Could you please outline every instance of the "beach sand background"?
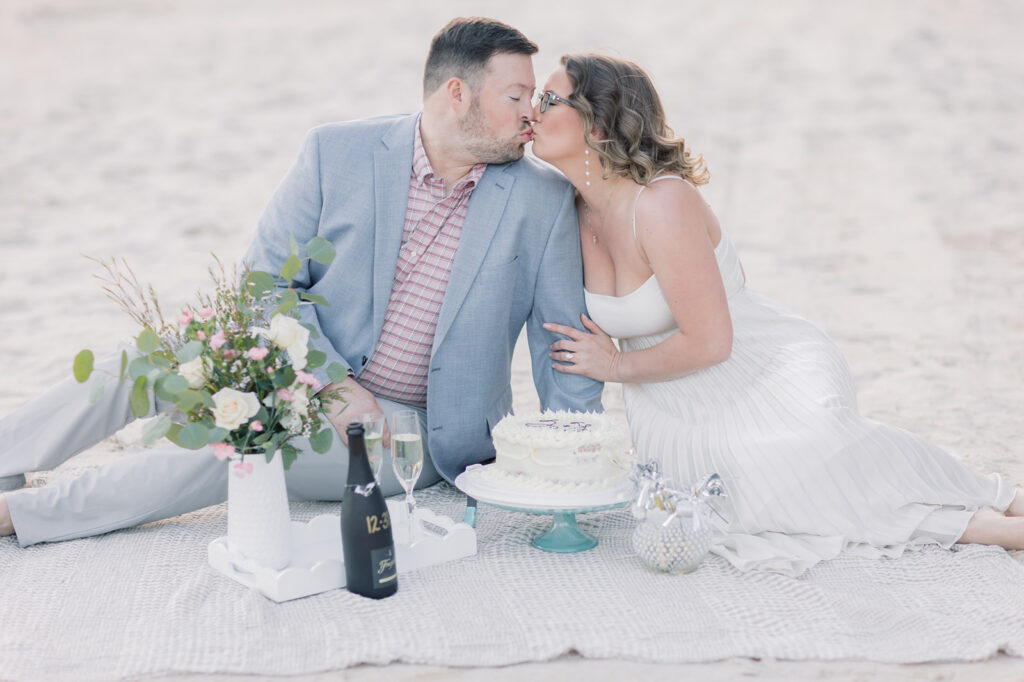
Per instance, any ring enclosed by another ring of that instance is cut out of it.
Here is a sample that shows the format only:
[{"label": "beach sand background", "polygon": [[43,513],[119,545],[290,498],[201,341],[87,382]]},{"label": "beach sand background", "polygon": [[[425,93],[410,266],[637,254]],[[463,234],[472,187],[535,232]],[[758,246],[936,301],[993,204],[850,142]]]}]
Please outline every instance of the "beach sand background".
[{"label": "beach sand background", "polygon": [[[959,454],[969,466],[1023,483],[1024,308],[1024,61],[1020,57],[1024,5],[1008,1],[823,3],[810,0],[719,2],[466,2],[193,0],[4,0],[0,10],[0,416],[71,372],[71,359],[80,348],[107,349],[137,330],[101,292],[90,256],[126,258],[171,313],[207,285],[212,252],[229,262],[242,256],[263,207],[295,157],[307,129],[322,122],[418,110],[423,59],[432,34],[453,16],[481,13],[516,25],[543,48],[535,59],[539,88],[563,52],[598,49],[636,60],[648,68],[663,96],[669,121],[708,162],[713,180],[704,191],[740,252],[751,287],[821,324],[844,351],[855,376],[862,413],[919,433]],[[398,665],[356,668],[315,679],[487,680],[696,676],[703,679],[1021,679],[1024,663],[1003,656],[981,664],[882,665],[859,662],[805,663],[735,661],[681,667],[566,658],[502,669],[451,669]],[[517,409],[537,406],[527,360],[519,348],[513,375]],[[82,454],[97,461],[125,455],[131,432]],[[609,385],[604,398],[610,412],[622,416],[621,391]]]}]

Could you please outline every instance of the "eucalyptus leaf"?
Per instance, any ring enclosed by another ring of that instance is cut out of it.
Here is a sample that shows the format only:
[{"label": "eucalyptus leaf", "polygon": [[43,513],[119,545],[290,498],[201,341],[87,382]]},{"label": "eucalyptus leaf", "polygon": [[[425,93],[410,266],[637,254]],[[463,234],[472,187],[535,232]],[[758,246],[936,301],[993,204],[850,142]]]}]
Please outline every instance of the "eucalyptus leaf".
[{"label": "eucalyptus leaf", "polygon": [[189,423],[182,428],[178,435],[178,440],[177,444],[184,448],[193,450],[200,449],[209,443],[208,430],[202,424],[196,423]]},{"label": "eucalyptus leaf", "polygon": [[171,402],[175,401],[179,393],[189,388],[188,382],[182,377],[176,374],[166,374],[155,382],[154,388],[156,395],[160,398]]},{"label": "eucalyptus leaf", "polygon": [[160,347],[160,340],[156,333],[151,328],[145,327],[137,338],[136,343],[139,350],[145,354],[151,353]]},{"label": "eucalyptus leaf", "polygon": [[207,432],[208,443],[212,444],[223,441],[228,436],[229,432],[228,430],[223,428],[214,426],[215,427],[208,427],[208,434]]},{"label": "eucalyptus leaf", "polygon": [[288,470],[292,464],[297,458],[298,454],[298,450],[293,446],[287,444],[281,447],[282,461],[284,469]]},{"label": "eucalyptus leaf", "polygon": [[120,369],[119,374],[119,383],[124,381],[128,364],[128,355],[126,351],[122,350],[121,357]]},{"label": "eucalyptus leaf", "polygon": [[135,381],[132,388],[130,396],[130,405],[133,413],[138,417],[144,417],[150,411],[150,401],[147,389],[148,379],[144,376],[139,376]]},{"label": "eucalyptus leaf", "polygon": [[332,262],[336,253],[334,246],[327,240],[322,237],[317,236],[308,242],[306,246],[308,256],[312,260],[320,264],[326,265]]},{"label": "eucalyptus leaf", "polygon": [[254,298],[259,299],[274,289],[274,277],[269,273],[262,271],[248,271],[246,278],[246,289]]},{"label": "eucalyptus leaf", "polygon": [[284,386],[291,386],[295,382],[296,378],[295,372],[291,365],[285,365],[279,372],[282,381]]},{"label": "eucalyptus leaf", "polygon": [[178,362],[182,364],[193,360],[200,355],[203,349],[203,343],[197,340],[192,340],[187,343],[181,348],[177,352],[175,356]]},{"label": "eucalyptus leaf", "polygon": [[293,253],[284,263],[281,269],[281,277],[287,282],[292,281],[301,268],[301,262],[298,256]]},{"label": "eucalyptus leaf", "polygon": [[275,314],[285,314],[292,310],[298,303],[298,296],[294,290],[287,290],[281,293],[280,299],[281,301],[275,311]]},{"label": "eucalyptus leaf", "polygon": [[315,452],[322,454],[328,452],[331,446],[333,439],[333,432],[331,428],[325,428],[317,433],[311,434],[309,438],[310,445]]},{"label": "eucalyptus leaf", "polygon": [[308,323],[299,323],[310,332],[310,338],[315,340],[320,338],[320,334],[316,326]]},{"label": "eucalyptus leaf", "polygon": [[346,368],[337,362],[332,362],[327,368],[327,374],[331,381],[335,383],[341,383],[347,379],[348,375]]},{"label": "eucalyptus leaf", "polygon": [[307,368],[316,368],[322,366],[326,361],[326,355],[324,352],[316,350],[310,350],[307,354]]},{"label": "eucalyptus leaf", "polygon": [[173,400],[176,407],[183,412],[187,412],[199,405],[203,404],[203,394],[199,391],[192,389],[187,389],[176,394]]},{"label": "eucalyptus leaf", "polygon": [[318,305],[324,306],[328,306],[330,305],[326,298],[322,296],[314,294],[310,294],[305,292],[300,295],[301,299],[305,301],[311,302]]},{"label": "eucalyptus leaf", "polygon": [[146,444],[151,444],[163,437],[168,433],[173,423],[170,417],[166,414],[162,414],[147,423],[143,430],[143,442]]},{"label": "eucalyptus leaf", "polygon": [[156,368],[149,361],[148,356],[140,356],[132,359],[128,366],[128,375],[134,380],[143,377]]},{"label": "eucalyptus leaf", "polygon": [[88,350],[81,350],[75,357],[73,363],[73,373],[76,380],[80,383],[84,383],[92,373],[94,364],[94,355],[92,351]]}]

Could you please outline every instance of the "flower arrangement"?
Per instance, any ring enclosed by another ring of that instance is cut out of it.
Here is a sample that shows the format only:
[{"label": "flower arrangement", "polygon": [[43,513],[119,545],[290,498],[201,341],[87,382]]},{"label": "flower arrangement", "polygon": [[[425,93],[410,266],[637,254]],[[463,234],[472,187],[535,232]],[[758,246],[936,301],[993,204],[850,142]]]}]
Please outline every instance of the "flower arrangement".
[{"label": "flower arrangement", "polygon": [[[198,294],[198,304],[186,307],[172,323],[164,319],[153,287],[143,288],[125,261],[98,262],[106,269],[104,291],[144,328],[136,338],[137,356],[122,352],[119,382],[131,381],[130,406],[136,417],[147,416],[151,406],[150,391],[176,409],[159,414],[145,426],[142,439],[149,444],[163,437],[186,449],[197,449],[210,445],[217,459],[234,461],[235,475],[243,476],[253,468],[244,455],[262,453],[269,463],[275,452],[280,451],[287,470],[300,452],[291,441],[298,436],[307,437],[314,452],[328,451],[334,436],[323,411],[332,403],[344,399],[338,391],[320,391],[320,382],[308,370],[323,366],[327,356],[310,344],[315,330],[300,321],[299,308],[310,305],[330,305],[320,296],[294,290],[291,282],[301,267],[298,243],[291,239],[291,251],[278,276],[246,268],[240,276],[236,267],[227,272],[221,263],[210,271],[216,286],[212,294]],[[306,244],[307,258],[323,265],[334,259],[334,246],[318,236]],[[93,373],[94,354],[84,349],[74,358],[74,376],[81,383]],[[339,363],[331,363],[326,372],[332,382],[343,382],[347,373]],[[105,385],[101,381],[93,389],[96,400]]]}]

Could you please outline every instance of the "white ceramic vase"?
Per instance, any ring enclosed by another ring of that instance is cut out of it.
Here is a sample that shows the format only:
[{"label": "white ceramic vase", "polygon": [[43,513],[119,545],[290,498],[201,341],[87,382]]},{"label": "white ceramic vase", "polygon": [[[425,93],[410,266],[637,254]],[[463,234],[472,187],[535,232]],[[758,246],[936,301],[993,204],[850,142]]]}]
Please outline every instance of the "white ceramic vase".
[{"label": "white ceramic vase", "polygon": [[[229,462],[228,505],[228,544],[231,552],[240,555],[264,567],[279,571],[290,563],[290,515],[281,454],[279,450],[268,463],[263,453],[246,454],[242,459],[245,469],[236,468],[237,461]],[[252,471],[247,471],[250,463]]]}]

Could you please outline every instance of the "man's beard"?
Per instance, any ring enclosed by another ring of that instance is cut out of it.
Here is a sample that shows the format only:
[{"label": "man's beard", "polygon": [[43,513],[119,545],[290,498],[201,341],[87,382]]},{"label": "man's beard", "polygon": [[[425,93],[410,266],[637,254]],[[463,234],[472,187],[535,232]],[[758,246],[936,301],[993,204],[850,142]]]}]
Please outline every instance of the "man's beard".
[{"label": "man's beard", "polygon": [[495,137],[488,127],[486,120],[479,105],[479,100],[474,97],[470,110],[466,118],[458,124],[465,140],[465,148],[475,158],[478,163],[499,164],[515,161],[523,157],[525,150],[525,143],[520,140],[502,140]]}]

